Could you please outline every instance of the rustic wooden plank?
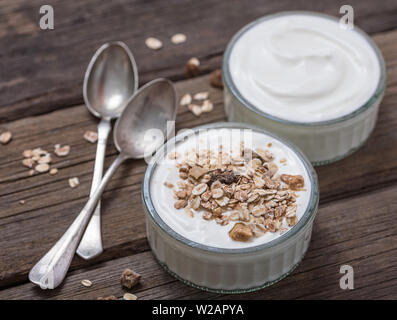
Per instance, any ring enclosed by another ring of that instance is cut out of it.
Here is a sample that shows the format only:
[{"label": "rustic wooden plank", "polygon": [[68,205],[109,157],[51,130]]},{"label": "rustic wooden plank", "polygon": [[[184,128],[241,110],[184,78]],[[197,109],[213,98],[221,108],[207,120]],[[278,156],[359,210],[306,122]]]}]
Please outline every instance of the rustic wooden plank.
[{"label": "rustic wooden plank", "polygon": [[[395,276],[397,271],[397,224],[393,213],[397,211],[396,186],[394,186],[351,198],[336,201],[321,206],[315,221],[311,245],[302,263],[290,276],[273,286],[254,293],[241,295],[220,295],[204,292],[190,287],[169,276],[157,263],[150,252],[141,253],[102,263],[71,272],[62,286],[54,290],[43,291],[29,283],[0,291],[0,299],[95,299],[99,296],[115,295],[120,298],[125,291],[119,284],[121,271],[128,267],[142,274],[143,279],[142,284],[131,290],[141,299],[301,299],[397,299],[397,280]],[[355,271],[354,290],[342,290],[339,286],[339,267],[345,264],[351,265]],[[90,279],[94,284],[91,288],[85,288],[79,282],[84,279]]]},{"label": "rustic wooden plank", "polygon": [[[74,218],[85,202],[89,192],[95,151],[95,147],[81,138],[86,129],[94,130],[98,121],[87,112],[83,105],[36,117],[25,118],[2,126],[11,130],[14,134],[13,142],[0,148],[0,248],[0,287],[26,281],[27,272],[39,257],[48,250]],[[322,203],[372,190],[395,183],[397,179],[397,158],[394,146],[397,141],[397,134],[394,129],[397,124],[397,112],[395,108],[397,79],[396,57],[391,44],[397,36],[397,32],[392,32],[376,37],[385,55],[389,71],[389,85],[381,110],[377,127],[373,135],[365,147],[347,159],[332,165],[318,168]],[[140,185],[146,165],[142,160],[124,165],[113,178],[104,195],[104,237],[105,253],[93,262],[89,263],[76,258],[72,265],[72,269],[77,269],[94,263],[128,255],[132,252],[141,252],[148,249],[146,242],[142,208],[140,202]],[[180,81],[176,85],[179,96],[186,92],[211,91],[211,98],[215,103],[215,111],[197,118],[184,108],[180,108],[177,120],[177,128],[191,127],[204,123],[224,120],[221,91],[210,87],[207,75],[192,80]],[[21,165],[22,151],[27,148],[42,147],[50,151],[55,143],[68,144],[72,146],[70,155],[65,158],[55,158],[54,166],[59,168],[59,173],[55,176],[44,174],[28,177],[28,170]],[[73,190],[68,187],[67,179],[74,176],[80,177],[81,185]],[[107,152],[106,166],[114,159],[116,152],[110,140]],[[19,204],[19,200],[26,200],[24,205]]]},{"label": "rustic wooden plank", "polygon": [[[35,0],[2,0],[0,6],[0,55],[2,63],[0,77],[0,123],[82,103],[82,84],[84,72],[90,58],[95,50],[104,42],[118,40],[125,41],[133,51],[139,67],[141,84],[157,77],[169,77],[175,80],[183,79],[183,66],[189,57],[198,56],[202,62],[202,72],[205,73],[219,66],[225,46],[235,32],[249,22],[266,14],[286,10],[313,10],[338,16],[340,6],[346,3],[341,0],[328,0],[319,2],[313,0],[283,1],[275,0],[269,1],[253,0],[248,4],[242,0],[216,1],[207,0],[197,1],[160,0],[152,1],[100,1],[96,0],[76,1],[49,0],[45,3],[54,6],[55,16],[55,30],[40,30],[38,24],[40,16],[38,11],[43,1]],[[355,22],[370,34],[391,29],[397,26],[397,2],[393,0],[384,0],[380,2],[352,0],[348,3],[355,9]],[[159,37],[163,41],[164,49],[157,51],[151,51],[144,46],[144,39],[149,36]],[[187,43],[178,46],[172,45],[169,40],[170,36],[177,32],[184,32],[188,37]]]},{"label": "rustic wooden plank", "polygon": [[[45,115],[23,119],[0,126],[9,129],[15,134],[12,142],[0,148],[0,288],[25,281],[28,271],[41,255],[46,252],[59,237],[74,218],[85,202],[89,192],[95,152],[95,147],[81,138],[86,129],[95,130],[98,121],[87,112],[83,105]],[[388,67],[389,84],[381,109],[377,128],[366,146],[350,157],[333,165],[317,168],[320,180],[321,204],[341,198],[345,198],[395,184],[397,177],[397,160],[395,148],[397,137],[395,129],[397,122],[397,110],[395,109],[397,84],[397,55],[393,49],[397,32],[389,32],[375,37],[385,55]],[[93,262],[86,262],[76,257],[72,265],[73,270],[100,262],[144,251],[148,249],[145,237],[145,231],[140,196],[140,186],[145,168],[144,161],[135,161],[123,166],[111,181],[104,195],[103,209],[104,215],[104,238],[105,252]],[[204,90],[210,90],[212,99],[215,103],[214,111],[197,118],[184,108],[179,109],[177,120],[178,129],[195,126],[199,124],[224,120],[222,97],[222,91],[209,87],[207,75],[192,80],[180,81],[176,85],[179,96],[186,92],[194,93]],[[57,176],[43,174],[28,177],[28,170],[21,165],[22,151],[27,148],[42,147],[50,151],[56,143],[72,145],[71,154],[65,158],[55,158],[54,167],[60,168]],[[67,179],[74,176],[80,177],[81,185],[73,190],[68,187]],[[107,152],[106,167],[114,159],[116,152],[110,140]],[[26,200],[24,205],[19,204],[19,200]]]}]

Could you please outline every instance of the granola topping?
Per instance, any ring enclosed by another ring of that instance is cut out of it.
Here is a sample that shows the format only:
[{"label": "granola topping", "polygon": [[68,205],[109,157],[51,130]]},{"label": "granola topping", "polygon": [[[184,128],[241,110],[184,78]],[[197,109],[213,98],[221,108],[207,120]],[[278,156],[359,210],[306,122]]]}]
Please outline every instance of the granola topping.
[{"label": "granola topping", "polygon": [[[255,151],[244,149],[242,155],[242,160],[234,163],[224,150],[220,150],[217,154],[207,150],[202,150],[201,155],[196,152],[188,153],[185,159],[179,163],[179,171],[188,181],[178,190],[174,190],[177,200],[173,206],[178,209],[189,207],[194,210],[201,208],[207,212],[202,217],[206,220],[215,220],[218,224],[227,225],[231,217],[226,213],[230,209],[236,209],[239,214],[233,220],[238,221],[229,232],[229,237],[235,241],[247,241],[256,236],[260,236],[268,232],[276,233],[285,222],[290,228],[297,223],[295,193],[291,191],[304,187],[304,178],[300,175],[283,174],[276,177],[277,170],[272,164],[274,157],[269,151],[260,149]],[[252,154],[253,159],[248,160],[247,154]],[[191,193],[188,197],[186,189],[191,189]],[[207,174],[210,179],[204,179]]]},{"label": "granola topping", "polygon": [[[269,241],[281,235],[297,224],[308,202],[308,195],[301,195],[311,188],[305,180],[307,176],[303,164],[296,164],[298,157],[294,158],[290,153],[282,150],[283,145],[275,139],[268,141],[262,141],[261,137],[257,137],[258,147],[246,148],[242,142],[236,155],[236,143],[232,142],[231,146],[225,146],[221,144],[217,147],[197,148],[197,142],[189,144],[196,147],[176,148],[173,152],[178,152],[179,157],[166,157],[170,164],[168,171],[174,171],[172,175],[164,173],[167,178],[159,182],[162,187],[161,192],[172,201],[174,209],[170,212],[165,202],[161,204],[169,216],[175,214],[175,219],[171,216],[166,217],[171,223],[179,223],[182,228],[186,228],[186,235],[196,231],[197,236],[194,240],[200,239],[205,244],[214,245],[214,243],[205,243],[205,239],[209,239],[213,242],[223,242],[218,246],[235,247],[241,247]],[[288,156],[293,158],[284,165],[279,167],[275,164]],[[173,188],[163,186],[167,180],[172,182]],[[194,218],[187,222],[181,222],[187,216]],[[198,138],[203,144],[207,146],[206,140]],[[271,152],[267,144],[273,146]],[[215,139],[208,135],[207,139]],[[204,222],[197,222],[200,218]]]}]

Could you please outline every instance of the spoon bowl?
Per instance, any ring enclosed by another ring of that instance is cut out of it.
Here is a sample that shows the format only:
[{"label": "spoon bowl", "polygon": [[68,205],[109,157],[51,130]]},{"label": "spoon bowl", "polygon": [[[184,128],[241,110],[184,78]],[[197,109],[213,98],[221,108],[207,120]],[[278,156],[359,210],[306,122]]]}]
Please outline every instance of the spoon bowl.
[{"label": "spoon bowl", "polygon": [[164,143],[164,137],[167,137],[167,122],[175,119],[176,115],[176,94],[173,85],[169,80],[163,79],[157,79],[142,87],[127,103],[127,105],[121,117],[117,120],[114,131],[114,140],[117,150],[130,158],[136,159],[142,158],[147,154],[151,153]]},{"label": "spoon bowl", "polygon": [[97,117],[110,119],[117,118],[123,110],[127,101],[138,88],[138,79],[136,63],[132,54],[127,46],[122,42],[111,42],[103,45],[96,51],[89,64],[85,75],[83,87],[83,92],[85,103],[90,112]]}]

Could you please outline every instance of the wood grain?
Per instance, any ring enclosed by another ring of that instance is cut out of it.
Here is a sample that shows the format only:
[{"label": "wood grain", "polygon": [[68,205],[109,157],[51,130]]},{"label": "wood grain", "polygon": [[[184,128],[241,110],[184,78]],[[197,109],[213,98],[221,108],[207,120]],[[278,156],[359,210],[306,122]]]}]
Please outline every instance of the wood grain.
[{"label": "wood grain", "polygon": [[[204,292],[190,287],[168,275],[155,260],[149,251],[101,263],[70,272],[63,285],[57,289],[44,291],[29,283],[0,291],[0,299],[95,299],[100,296],[114,295],[120,299],[125,291],[120,285],[119,279],[122,271],[126,268],[130,268],[142,274],[142,283],[131,291],[141,299],[322,299],[326,298],[331,299],[397,299],[397,225],[393,213],[397,211],[396,186],[322,205],[315,220],[311,244],[305,258],[297,269],[290,276],[273,286],[254,293],[241,295],[221,295]],[[340,267],[346,263],[354,268],[354,290],[343,290],[339,287]],[[84,279],[90,279],[94,285],[89,288],[83,287],[80,282]]]},{"label": "wood grain", "polygon": [[[95,150],[95,146],[82,139],[85,130],[95,130],[97,120],[88,113],[84,106],[79,106],[36,117],[27,118],[10,123],[5,126],[14,133],[14,140],[9,144],[2,147],[0,157],[0,246],[0,287],[8,286],[26,281],[26,275],[33,264],[49,249],[75,217],[85,202],[89,193]],[[350,157],[333,165],[318,168],[322,203],[366,192],[395,183],[397,178],[397,159],[394,146],[397,141],[397,134],[394,129],[397,123],[397,111],[394,107],[396,97],[393,93],[397,83],[390,81],[391,85],[388,89],[381,110],[377,128],[366,146]],[[115,175],[106,190],[103,200],[103,233],[105,252],[93,262],[87,262],[76,257],[71,265],[73,269],[148,250],[145,235],[145,229],[140,197],[140,186],[146,166],[143,160],[125,164]],[[190,80],[177,82],[176,86],[179,97],[186,92],[194,93],[204,90],[210,90],[210,97],[215,103],[214,111],[199,118],[195,117],[185,108],[179,108],[176,128],[191,127],[204,123],[224,120],[222,92],[209,86],[208,75]],[[56,143],[71,145],[71,152],[67,158],[55,158],[53,166],[60,168],[57,176],[42,174],[30,177],[27,170],[21,163],[23,149],[41,147],[50,151]],[[107,150],[106,167],[114,159],[116,152],[111,141]],[[69,189],[67,179],[74,176],[80,177],[81,185],[75,189]],[[390,67],[390,76],[395,77],[394,69]],[[26,200],[24,205],[19,204],[19,200]],[[396,35],[390,34],[389,39]]]},{"label": "wood grain", "polygon": [[[70,274],[62,287],[54,291],[43,292],[27,282],[27,273],[37,260],[53,245],[83,206],[89,193],[96,145],[85,142],[82,136],[86,130],[95,130],[98,121],[82,105],[70,107],[70,98],[76,94],[67,86],[57,97],[50,92],[43,101],[64,101],[68,108],[37,116],[25,117],[30,114],[40,114],[52,109],[25,99],[26,106],[21,109],[13,103],[0,108],[0,114],[11,114],[11,118],[24,118],[0,125],[0,131],[7,129],[13,131],[13,140],[7,145],[0,145],[0,289],[0,298],[50,299],[94,299],[98,296],[114,294],[121,298],[123,292],[118,283],[119,274],[127,266],[135,268],[143,274],[146,281],[136,290],[141,299],[157,298],[230,298],[226,296],[209,294],[186,286],[166,274],[153,259],[146,240],[144,217],[140,196],[141,183],[146,166],[145,161],[133,161],[122,166],[112,179],[103,196],[103,236],[105,251],[100,257],[88,262],[76,257],[73,261]],[[310,249],[302,264],[294,274],[273,287],[254,294],[236,297],[253,299],[300,298],[396,298],[396,229],[395,214],[397,206],[395,196],[397,177],[397,110],[395,106],[397,102],[397,30],[374,35],[386,61],[388,74],[388,86],[381,106],[377,127],[366,145],[350,157],[332,165],[316,168],[320,180],[321,200]],[[224,121],[222,92],[209,86],[208,75],[176,82],[178,95],[208,90],[215,105],[214,111],[198,118],[182,107],[178,110],[177,129],[188,128],[206,123]],[[53,166],[60,169],[56,177],[48,174],[28,175],[28,169],[21,165],[23,149],[40,147],[52,152],[55,143],[72,145],[71,153],[65,158],[54,157]],[[355,267],[357,278],[355,291],[341,291],[338,286],[340,265],[348,263]],[[111,140],[107,148],[106,168],[117,155]],[[69,188],[67,179],[75,176],[79,177],[81,184],[76,190]],[[89,289],[81,287],[80,282],[85,277],[99,284]],[[15,1],[4,6],[6,10],[17,10],[23,1]],[[4,37],[17,31],[11,28],[6,34],[0,32],[0,46]],[[381,9],[373,14],[384,14]],[[0,73],[0,94],[2,89]],[[19,200],[26,200],[22,206]]]},{"label": "wood grain", "polygon": [[[312,10],[339,16],[339,7],[346,3],[341,0],[327,0],[323,1],[307,0],[286,1],[274,0],[270,1],[252,0],[248,3],[242,0],[217,1],[213,0],[174,0],[130,1],[126,0],[110,1],[89,0],[83,1],[72,1],[50,0],[45,3],[53,6],[55,14],[55,30],[40,30],[39,25],[39,8],[43,3],[39,0],[3,0],[0,4],[0,54],[1,62],[0,85],[0,123],[32,115],[36,115],[82,103],[82,84],[84,72],[93,53],[104,42],[119,40],[124,41],[131,48],[138,64],[141,84],[160,76],[178,80],[184,78],[183,65],[191,56],[196,56],[202,61],[202,74],[219,66],[225,46],[234,33],[247,23],[266,14],[287,10]],[[348,3],[354,7],[355,23],[371,34],[392,29],[397,26],[397,2],[393,0],[385,0],[378,2],[367,0],[353,0]],[[145,47],[144,40],[149,36],[155,36],[163,41],[164,47],[158,51],[152,51]],[[186,44],[175,46],[168,40],[176,32],[184,32],[188,38]]]}]

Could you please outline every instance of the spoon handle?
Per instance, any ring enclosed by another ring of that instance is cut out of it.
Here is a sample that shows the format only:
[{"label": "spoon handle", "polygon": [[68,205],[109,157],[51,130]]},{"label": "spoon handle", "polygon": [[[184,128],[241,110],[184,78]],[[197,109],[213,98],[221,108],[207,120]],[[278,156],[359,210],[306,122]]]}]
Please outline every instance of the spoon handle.
[{"label": "spoon handle", "polygon": [[[85,231],[76,253],[82,258],[86,260],[92,259],[102,253],[103,251],[101,235],[101,221],[100,212],[101,204],[99,200],[94,212]],[[98,139],[95,163],[92,183],[91,187],[90,196],[95,192],[102,178],[107,141],[111,127],[110,120],[102,119],[98,126]]]},{"label": "spoon handle", "polygon": [[58,241],[39,261],[30,271],[29,276],[30,281],[38,285],[43,289],[54,289],[62,282],[70,265],[78,245],[95,208],[107,184],[116,170],[125,159],[128,159],[121,153],[114,161],[105,174],[98,187],[92,195],[78,216],[64,234]]}]

